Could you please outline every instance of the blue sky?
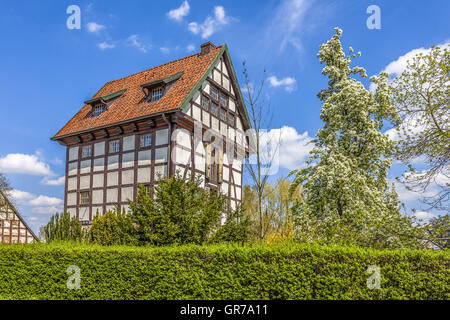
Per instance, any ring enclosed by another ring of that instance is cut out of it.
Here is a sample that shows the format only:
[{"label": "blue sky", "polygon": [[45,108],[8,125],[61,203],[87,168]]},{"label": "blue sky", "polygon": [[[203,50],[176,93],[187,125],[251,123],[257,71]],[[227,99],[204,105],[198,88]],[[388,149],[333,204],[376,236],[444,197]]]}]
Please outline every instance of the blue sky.
[{"label": "blue sky", "polygon": [[[368,1],[358,0],[326,1],[310,0],[258,1],[107,1],[61,1],[0,1],[0,36],[2,43],[0,54],[0,95],[1,107],[0,171],[5,173],[13,187],[15,200],[22,214],[36,232],[56,210],[61,210],[64,188],[61,178],[64,174],[65,148],[50,139],[104,83],[198,51],[201,43],[208,41],[218,44],[227,43],[239,79],[242,84],[242,62],[246,59],[251,77],[256,81],[267,70],[267,94],[270,100],[274,116],[269,129],[285,128],[281,176],[304,162],[307,151],[305,143],[322,125],[319,116],[321,105],[316,95],[327,83],[317,57],[319,45],[331,37],[336,26],[344,30],[342,41],[346,49],[350,46],[363,54],[353,64],[365,67],[369,76],[386,69],[392,72],[401,72],[408,53],[414,50],[424,51],[432,45],[449,43],[450,39],[449,24],[450,1]],[[65,24],[69,15],[65,10],[71,5],[78,5],[81,10],[81,30],[69,30]],[[381,11],[381,29],[368,29],[366,21],[370,15],[366,11],[369,5],[378,5]],[[408,208],[423,209],[416,197],[400,189],[400,193]],[[391,179],[402,173],[403,167],[395,163],[390,175]]]}]

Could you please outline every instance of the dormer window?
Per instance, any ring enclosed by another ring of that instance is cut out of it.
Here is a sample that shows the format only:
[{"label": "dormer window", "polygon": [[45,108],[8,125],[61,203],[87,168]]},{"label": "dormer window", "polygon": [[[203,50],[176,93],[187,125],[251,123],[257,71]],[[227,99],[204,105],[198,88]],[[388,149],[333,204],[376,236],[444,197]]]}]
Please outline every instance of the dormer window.
[{"label": "dormer window", "polygon": [[155,88],[157,89],[152,90],[151,97],[151,101],[156,101],[161,99],[163,95],[163,91],[161,87],[159,88]]},{"label": "dormer window", "polygon": [[91,114],[91,117],[96,117],[100,115],[104,112],[106,111],[106,106],[102,104],[100,105],[98,105],[94,106]]}]

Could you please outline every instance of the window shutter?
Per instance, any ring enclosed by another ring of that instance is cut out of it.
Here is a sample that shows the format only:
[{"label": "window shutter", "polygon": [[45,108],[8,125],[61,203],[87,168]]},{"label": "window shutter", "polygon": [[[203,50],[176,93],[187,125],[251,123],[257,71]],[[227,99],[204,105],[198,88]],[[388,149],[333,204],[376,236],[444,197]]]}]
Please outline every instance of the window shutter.
[{"label": "window shutter", "polygon": [[218,182],[223,182],[223,156],[224,154],[222,148],[220,151],[219,149],[219,154],[218,171]]},{"label": "window shutter", "polygon": [[211,178],[211,143],[208,143],[206,147],[206,176],[207,178]]}]

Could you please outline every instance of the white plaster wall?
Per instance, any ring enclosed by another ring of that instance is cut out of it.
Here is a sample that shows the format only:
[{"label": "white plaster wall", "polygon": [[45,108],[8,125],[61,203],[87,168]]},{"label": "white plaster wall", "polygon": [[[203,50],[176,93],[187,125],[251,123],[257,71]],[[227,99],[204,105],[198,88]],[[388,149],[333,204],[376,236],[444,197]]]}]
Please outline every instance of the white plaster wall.
[{"label": "white plaster wall", "polygon": [[89,173],[91,169],[91,160],[83,160],[85,161],[81,161],[80,166],[80,174]]},{"label": "white plaster wall", "polygon": [[[241,200],[242,196],[242,189],[240,187],[236,187],[236,198],[239,200]],[[237,183],[240,184],[240,181]]]},{"label": "white plaster wall", "polygon": [[89,207],[81,207],[83,208],[79,208],[79,219],[80,221],[85,220],[89,220]]},{"label": "white plaster wall", "polygon": [[104,185],[104,175],[102,174],[97,174],[93,175],[93,188],[97,188],[105,186]]},{"label": "white plaster wall", "polygon": [[229,91],[230,86],[230,82],[227,78],[223,77],[223,84],[222,84],[224,88],[225,88]]},{"label": "white plaster wall", "polygon": [[233,174],[235,184],[236,184],[240,185],[241,181],[241,174],[235,171],[234,170],[232,174]]},{"label": "white plaster wall", "polygon": [[233,158],[233,163],[232,167],[237,170],[241,171],[242,169],[243,160],[241,159],[239,159],[235,158],[234,160]]},{"label": "white plaster wall", "polygon": [[103,203],[103,190],[94,190],[92,193],[92,204],[99,204]]},{"label": "white plaster wall", "polygon": [[128,153],[124,153],[122,156],[122,168],[133,167],[134,165],[134,152],[130,152]]},{"label": "white plaster wall", "polygon": [[81,177],[80,178],[80,189],[90,189],[90,176],[83,176]]},{"label": "white plaster wall", "polygon": [[105,154],[105,142],[103,141],[104,142],[95,143],[94,146],[94,156],[101,156]]},{"label": "white plaster wall", "polygon": [[125,136],[123,139],[123,151],[133,150],[135,147],[135,135],[131,135],[129,136]]},{"label": "white plaster wall", "polygon": [[118,155],[108,156],[108,170],[117,169],[118,169],[119,156]]},{"label": "white plaster wall", "polygon": [[111,172],[107,174],[107,186],[113,186],[118,185],[118,172]]},{"label": "white plaster wall", "polygon": [[134,182],[134,170],[125,170],[127,171],[122,171],[122,184],[133,184]]},{"label": "white plaster wall", "polygon": [[236,202],[232,200],[230,202],[230,206],[232,210],[236,210],[237,206],[236,207]]},{"label": "white plaster wall", "polygon": [[179,145],[189,148],[191,147],[191,139],[190,132],[185,129],[177,129],[174,133],[176,144]]},{"label": "white plaster wall", "polygon": [[230,179],[229,172],[229,168],[224,166],[223,167],[223,180],[225,181],[229,181]]},{"label": "white plaster wall", "polygon": [[155,151],[155,163],[167,162],[167,156],[168,148],[166,147],[162,147],[164,148],[156,148]]},{"label": "white plaster wall", "polygon": [[212,129],[217,131],[218,133],[219,131],[219,120],[217,118],[213,117],[212,116],[211,123],[211,127]]},{"label": "white plaster wall", "polygon": [[193,98],[194,99],[192,100],[198,104],[202,103],[201,102],[201,98],[200,91],[199,89],[195,94]]},{"label": "white plaster wall", "polygon": [[150,181],[151,168],[140,168],[138,169],[137,178],[137,182],[140,183],[149,183]]},{"label": "white plaster wall", "polygon": [[220,124],[220,133],[225,136],[227,136],[227,126],[228,128],[227,124],[221,121]]},{"label": "white plaster wall", "polygon": [[167,165],[158,165],[160,166],[155,166],[154,179],[155,181],[159,180],[158,176],[160,175],[165,176],[167,175]]},{"label": "white plaster wall", "polygon": [[203,172],[205,172],[205,161],[206,161],[204,157],[196,154],[194,159],[195,165],[195,169],[199,170]]},{"label": "white plaster wall", "polygon": [[69,178],[68,181],[68,185],[67,187],[68,191],[75,190],[77,189],[77,178],[75,177],[71,178]]},{"label": "white plaster wall", "polygon": [[67,196],[67,205],[69,206],[76,205],[77,199],[77,193],[75,192],[71,193],[68,193]]},{"label": "white plaster wall", "polygon": [[78,159],[79,149],[79,147],[71,147],[69,150],[69,161],[76,160]]},{"label": "white plaster wall", "polygon": [[228,196],[228,193],[229,189],[228,191],[229,186],[228,183],[224,182],[221,185],[221,191],[224,195]]},{"label": "white plaster wall", "polygon": [[168,130],[167,128],[165,129],[161,129],[156,131],[156,139],[155,144],[156,146],[164,144],[168,144]]},{"label": "white plaster wall", "polygon": [[201,121],[201,109],[198,107],[194,105],[192,108],[193,108],[193,112],[192,114],[194,119],[198,121]]},{"label": "white plaster wall", "polygon": [[129,200],[133,200],[133,187],[126,187],[121,189],[121,201],[124,202]]},{"label": "white plaster wall", "polygon": [[114,189],[107,189],[107,198],[106,202],[109,203],[114,203],[118,201],[118,189],[116,188],[112,188]]},{"label": "white plaster wall", "polygon": [[210,127],[210,124],[209,113],[204,110],[202,110],[203,118],[203,124],[208,127]]},{"label": "white plaster wall", "polygon": [[78,164],[77,162],[71,162],[73,163],[69,163],[68,168],[68,174],[69,176],[74,175],[76,175],[77,174]]},{"label": "white plaster wall", "polygon": [[71,218],[77,217],[76,216],[76,208],[68,208],[66,211],[68,212]]},{"label": "white plaster wall", "polygon": [[105,162],[105,158],[96,158],[98,159],[94,159],[94,170],[95,172],[99,171],[103,171],[104,169]]},{"label": "white plaster wall", "polygon": [[140,151],[138,154],[138,165],[150,165],[151,163],[151,150],[143,150],[145,151]]},{"label": "white plaster wall", "polygon": [[186,164],[190,162],[190,160],[191,152],[183,149],[179,147],[175,147],[174,150],[176,154],[176,156],[175,154],[176,163]]},{"label": "white plaster wall", "polygon": [[214,81],[215,81],[220,84],[221,84],[221,77],[220,73],[216,70],[214,70],[213,75]]},{"label": "white plaster wall", "polygon": [[240,118],[241,117],[237,117],[236,121],[236,125],[237,129],[242,130],[243,130],[243,127],[242,122]]},{"label": "white plaster wall", "polygon": [[229,109],[234,112],[236,111],[236,107],[235,102],[232,98],[229,98]]},{"label": "white plaster wall", "polygon": [[204,156],[206,155],[206,151],[204,146],[202,142],[200,141],[195,147],[195,152],[200,154]]}]

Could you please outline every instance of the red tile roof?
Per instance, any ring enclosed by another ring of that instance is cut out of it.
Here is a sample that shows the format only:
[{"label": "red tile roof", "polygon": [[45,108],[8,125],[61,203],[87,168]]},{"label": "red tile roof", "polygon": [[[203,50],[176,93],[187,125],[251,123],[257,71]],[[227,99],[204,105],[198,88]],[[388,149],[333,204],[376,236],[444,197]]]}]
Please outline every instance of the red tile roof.
[{"label": "red tile roof", "polygon": [[[90,117],[90,113],[92,109],[91,105],[86,104],[83,107],[52,139],[57,139],[65,136],[88,131],[99,127],[103,127],[145,116],[149,116],[156,113],[178,109],[184,100],[207,70],[221,50],[223,45],[213,48],[209,54],[201,55],[198,53],[176,60],[167,63],[120,79],[107,82],[95,95],[92,99],[109,95],[121,90],[127,89],[113,104],[107,111],[96,117]],[[144,96],[141,85],[153,81],[161,80],[180,72],[183,72],[182,76],[176,81],[171,89],[160,100],[149,103],[143,100]]]}]

